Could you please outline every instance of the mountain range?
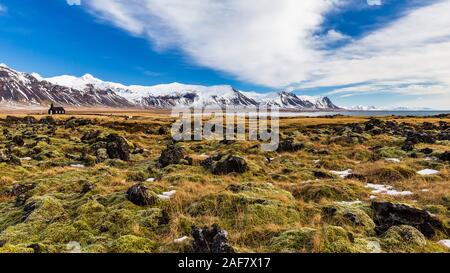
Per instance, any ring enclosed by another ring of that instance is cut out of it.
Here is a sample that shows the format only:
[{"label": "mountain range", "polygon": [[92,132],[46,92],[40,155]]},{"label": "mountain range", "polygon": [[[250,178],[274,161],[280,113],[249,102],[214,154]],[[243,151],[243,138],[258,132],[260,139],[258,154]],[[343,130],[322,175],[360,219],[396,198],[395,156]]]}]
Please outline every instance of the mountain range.
[{"label": "mountain range", "polygon": [[128,86],[118,83],[102,81],[89,74],[80,77],[68,76],[67,75],[48,78],[44,78],[35,72],[30,74],[17,71],[4,64],[0,64],[0,106],[27,105],[47,106],[51,103],[73,107],[102,107],[155,108],[168,109],[178,106],[229,106],[248,107],[264,105],[277,107],[283,109],[306,110],[329,110],[342,109],[337,106],[327,97],[314,97],[298,96],[292,92],[285,91],[268,93],[244,92],[227,85],[212,86],[190,85],[176,83],[147,86],[132,85]]}]

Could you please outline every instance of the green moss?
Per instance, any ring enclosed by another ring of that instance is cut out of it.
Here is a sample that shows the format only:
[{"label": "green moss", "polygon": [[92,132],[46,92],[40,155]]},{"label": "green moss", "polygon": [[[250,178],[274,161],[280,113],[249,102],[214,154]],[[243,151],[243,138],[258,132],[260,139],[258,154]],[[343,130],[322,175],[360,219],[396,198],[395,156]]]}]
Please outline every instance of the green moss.
[{"label": "green moss", "polygon": [[209,215],[219,217],[221,221],[228,225],[239,226],[250,226],[273,223],[274,224],[284,224],[297,222],[302,219],[303,214],[295,208],[294,204],[285,204],[276,200],[266,199],[260,199],[251,197],[243,193],[235,194],[224,193],[217,195],[210,195],[203,198],[197,202],[190,204],[186,211],[192,216]]},{"label": "green moss", "polygon": [[355,239],[353,244],[354,252],[359,253],[382,253],[381,245],[378,238],[362,238],[360,237]]},{"label": "green moss", "polygon": [[359,236],[347,231],[343,227],[337,226],[326,226],[322,229],[323,247],[322,252],[335,253],[376,253],[381,252],[380,244],[376,238],[370,238]]},{"label": "green moss", "polygon": [[383,147],[377,151],[380,156],[386,158],[400,158],[406,156],[406,152],[405,152],[398,147]]},{"label": "green moss", "polygon": [[271,252],[284,253],[311,252],[312,252],[314,248],[314,237],[317,232],[315,229],[309,228],[302,228],[298,229],[286,231],[271,239],[269,243],[269,248]]},{"label": "green moss", "polygon": [[145,227],[151,230],[156,230],[160,225],[159,223],[161,218],[163,217],[163,211],[159,208],[150,208],[145,210],[139,211],[137,215],[140,220],[140,224]]},{"label": "green moss", "polygon": [[424,209],[433,214],[447,215],[447,213],[448,209],[445,206],[441,205],[437,205],[431,204],[433,205],[428,205],[424,207]]},{"label": "green moss", "polygon": [[96,162],[99,163],[106,161],[109,157],[107,153],[107,150],[103,148],[101,148],[96,151]]},{"label": "green moss", "polygon": [[288,206],[281,204],[276,203],[268,205],[256,204],[249,206],[243,213],[243,220],[245,225],[248,226],[260,225],[269,224],[275,224],[284,225],[290,223],[299,222],[303,220],[303,216],[302,212],[298,211],[294,206]]},{"label": "green moss", "polygon": [[26,222],[36,222],[42,224],[47,224],[51,223],[55,221],[59,221],[63,219],[67,216],[62,204],[61,201],[51,196],[45,196],[41,197],[36,197],[31,199],[26,203],[35,202],[37,207],[29,216],[26,220]]},{"label": "green moss", "polygon": [[157,246],[155,242],[151,240],[145,238],[139,237],[132,235],[126,235],[121,237],[114,241],[111,247],[110,251],[114,253],[152,253],[156,251]]},{"label": "green moss", "polygon": [[393,166],[388,166],[376,169],[367,174],[367,178],[370,182],[379,183],[391,183],[396,181],[400,181],[412,178],[416,175],[416,171],[406,166],[398,165],[391,165]]},{"label": "green moss", "polygon": [[[43,253],[68,252],[68,242],[74,241],[80,244],[82,252],[93,253],[122,252],[184,252],[189,250],[191,241],[187,240],[182,244],[173,243],[173,239],[190,234],[192,225],[207,226],[216,223],[229,232],[229,239],[238,252],[381,252],[381,244],[385,252],[449,252],[436,242],[427,241],[426,245],[406,243],[402,235],[387,235],[377,238],[374,234],[374,224],[370,216],[371,210],[366,203],[342,202],[338,201],[368,200],[370,189],[365,188],[365,183],[388,184],[398,181],[412,185],[414,191],[427,187],[431,192],[419,196],[417,205],[437,215],[448,228],[450,197],[444,189],[448,174],[445,163],[409,157],[400,148],[405,138],[390,134],[373,135],[367,134],[355,135],[345,128],[339,118],[324,119],[320,118],[305,119],[300,122],[290,119],[283,120],[282,136],[292,135],[296,142],[306,143],[305,149],[296,153],[281,154],[261,151],[259,142],[237,142],[227,145],[217,141],[183,142],[187,155],[193,159],[193,166],[173,165],[162,169],[157,166],[157,158],[166,145],[167,136],[155,134],[160,126],[170,127],[172,121],[161,116],[156,118],[140,117],[126,120],[122,117],[100,117],[81,126],[72,126],[80,121],[71,121],[67,128],[64,119],[54,125],[57,130],[50,134],[50,128],[44,124],[27,125],[0,122],[0,132],[6,128],[11,136],[22,135],[27,145],[12,148],[12,154],[21,158],[30,156],[33,160],[22,160],[22,167],[0,162],[0,241],[7,242],[0,252],[33,252],[33,247]],[[131,140],[130,146],[146,149],[144,153],[131,155],[132,161],[110,160],[101,142],[80,142],[84,133],[92,130],[102,130],[101,138],[111,133],[116,133]],[[243,155],[251,170],[243,175],[213,176],[200,166],[201,154],[213,155],[218,153]],[[179,193],[170,200],[147,207],[136,206],[126,198],[126,191],[133,183],[145,181],[149,177],[158,178],[155,183],[145,183],[151,192],[159,193],[174,188]],[[16,196],[8,194],[12,184],[32,183],[37,185],[30,193],[26,205],[36,204],[28,210],[14,205]],[[355,176],[342,179],[313,171],[356,169]],[[449,141],[439,141],[432,145],[418,145],[417,150],[430,146],[437,155],[447,149]],[[438,176],[423,177],[416,175],[415,171],[424,168],[441,170]],[[0,133],[0,150],[7,150],[10,140]],[[384,163],[383,158],[405,158],[401,164]],[[343,145],[326,143],[329,139],[342,133],[343,137],[332,140]],[[69,168],[75,162],[82,162],[86,168]],[[443,233],[437,233],[433,241],[447,238]],[[410,197],[406,196],[401,199],[410,204]],[[303,125],[303,121],[320,125]],[[383,195],[378,198],[395,198]]]},{"label": "green moss", "polygon": [[344,228],[336,226],[328,226],[323,229],[324,248],[323,252],[338,253],[349,253],[356,252],[352,242],[351,243],[349,236],[351,235]]},{"label": "green moss", "polygon": [[383,250],[387,252],[391,252],[395,253],[404,252],[411,253],[418,252],[422,252],[426,246],[427,242],[423,234],[419,231],[413,227],[409,226],[394,226],[389,229],[384,235],[381,242]]},{"label": "green moss", "polygon": [[[13,207],[12,205],[5,203],[0,203],[0,231],[2,231],[8,227],[16,224],[20,223],[21,220],[23,216],[23,212],[21,208]],[[2,236],[0,232],[0,234],[0,239]]]},{"label": "green moss", "polygon": [[40,235],[42,242],[46,243],[55,244],[66,244],[72,241],[80,241],[80,235],[82,235],[76,228],[69,224],[61,223],[53,223],[44,229]]},{"label": "green moss", "polygon": [[82,247],[82,252],[85,253],[108,253],[108,247],[102,244],[92,244],[94,245],[89,245],[83,248]]},{"label": "green moss", "polygon": [[0,253],[34,253],[34,250],[30,248],[20,245],[14,245],[6,244],[5,246],[1,247],[0,248]]},{"label": "green moss", "polygon": [[374,233],[375,224],[370,216],[369,216],[366,211],[370,210],[361,203],[343,202],[337,202],[330,205],[326,205],[322,208],[323,214],[323,219],[328,223],[337,226],[341,226],[345,227],[353,232],[355,232],[370,236],[375,234]]},{"label": "green moss", "polygon": [[128,166],[126,162],[119,159],[110,159],[105,162],[109,166],[118,168],[123,169],[127,168],[127,166]]},{"label": "green moss", "polygon": [[368,195],[368,190],[359,184],[352,182],[346,181],[330,180],[322,181],[315,181],[306,183],[302,183],[300,186],[293,188],[293,193],[294,197],[298,199],[302,199],[306,201],[311,201],[318,202],[322,199],[327,199],[335,201],[343,201],[354,200]]},{"label": "green moss", "polygon": [[127,179],[128,181],[137,182],[144,182],[148,178],[148,174],[146,172],[142,171],[135,171],[127,173]]},{"label": "green moss", "polygon": [[83,161],[86,166],[89,167],[95,166],[96,162],[97,164],[97,159],[96,157],[91,155],[87,155],[85,159]]},{"label": "green moss", "polygon": [[87,231],[92,231],[94,234],[107,231],[109,235],[115,237],[131,233],[132,224],[140,224],[140,222],[148,227],[154,227],[155,223],[153,221],[157,216],[159,210],[152,211],[150,208],[145,214],[145,211],[138,211],[131,208],[139,208],[121,198],[121,203],[116,205],[110,204],[110,207],[105,207],[96,200],[92,200],[80,207],[78,211],[78,220],[80,225],[84,225],[84,229]]}]

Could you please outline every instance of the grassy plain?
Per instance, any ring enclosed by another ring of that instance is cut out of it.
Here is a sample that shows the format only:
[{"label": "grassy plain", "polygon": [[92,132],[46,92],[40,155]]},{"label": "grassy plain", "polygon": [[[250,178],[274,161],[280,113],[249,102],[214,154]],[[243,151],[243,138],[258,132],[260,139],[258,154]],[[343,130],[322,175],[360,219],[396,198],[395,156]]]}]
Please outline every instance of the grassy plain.
[{"label": "grassy plain", "polygon": [[[401,237],[402,231],[391,230],[383,235],[376,235],[371,204],[372,200],[402,203],[428,211],[448,226],[450,211],[450,171],[449,164],[435,158],[449,149],[449,140],[437,141],[432,144],[418,143],[412,152],[401,150],[405,137],[387,133],[375,134],[365,131],[358,133],[348,132],[349,124],[358,124],[363,127],[370,118],[358,117],[284,118],[280,122],[282,140],[289,137],[303,146],[296,152],[263,152],[258,141],[222,143],[218,141],[188,141],[178,143],[192,160],[192,164],[178,164],[160,168],[156,162],[170,140],[169,129],[174,119],[165,112],[90,110],[73,111],[69,110],[67,115],[55,117],[55,124],[38,123],[32,124],[8,121],[6,116],[26,117],[30,114],[9,113],[0,115],[0,141],[0,150],[11,153],[21,163],[0,162],[0,252],[66,252],[68,242],[79,242],[82,252],[172,252],[189,251],[192,226],[210,226],[215,223],[228,232],[230,244],[239,252],[449,252],[437,241],[445,239],[447,235],[439,232],[432,238],[423,238],[412,231],[408,238]],[[99,130],[102,137],[114,133],[126,138],[131,151],[140,151],[132,154],[129,161],[106,158],[100,160],[95,144],[81,139],[87,132]],[[200,165],[201,161],[220,152],[240,156],[248,163],[249,170],[243,174],[214,175]],[[152,206],[137,206],[126,199],[126,190],[137,183],[142,183],[154,194],[177,190],[169,200],[160,200]],[[450,122],[450,118],[384,117],[382,122],[390,121],[416,128],[425,123]],[[390,186],[398,192],[412,192],[408,196],[372,192],[367,183]],[[25,195],[23,204],[17,204],[17,196],[10,192],[18,185],[31,185]],[[352,175],[344,179],[331,171],[342,171],[352,169]],[[439,174],[423,176],[416,172],[425,169],[438,170]],[[13,136],[19,136],[25,141],[21,145],[14,143]],[[424,148],[432,148],[432,153],[426,155],[420,151]],[[330,207],[335,211],[333,218],[325,213]],[[189,238],[181,243],[173,241],[184,236]],[[357,216],[357,223],[349,218],[349,214]],[[33,115],[38,121],[46,115]]]}]

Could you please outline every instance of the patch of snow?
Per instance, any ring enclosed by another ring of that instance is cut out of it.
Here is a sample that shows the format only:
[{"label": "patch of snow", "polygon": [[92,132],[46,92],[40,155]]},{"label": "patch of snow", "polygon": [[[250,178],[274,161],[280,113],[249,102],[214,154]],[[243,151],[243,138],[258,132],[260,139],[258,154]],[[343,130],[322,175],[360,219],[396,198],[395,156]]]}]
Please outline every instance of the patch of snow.
[{"label": "patch of snow", "polygon": [[145,181],[148,182],[153,182],[157,179],[153,178],[149,178]]},{"label": "patch of snow", "polygon": [[318,160],[314,160],[313,163],[317,164],[321,162],[321,160],[319,158]]},{"label": "patch of snow", "polygon": [[394,190],[390,190],[386,192],[387,195],[396,196],[407,196],[412,195],[414,194],[410,191],[400,191]]},{"label": "patch of snow", "polygon": [[174,240],[174,243],[182,243],[188,239],[190,237],[184,236],[180,238]]},{"label": "patch of snow", "polygon": [[422,189],[421,192],[429,192],[431,190],[427,189]]},{"label": "patch of snow", "polygon": [[407,196],[412,195],[414,194],[410,191],[399,191],[395,190],[392,186],[377,184],[368,183],[366,186],[368,188],[373,189],[372,194],[384,194],[394,196]]},{"label": "patch of snow", "polygon": [[169,196],[161,195],[157,195],[159,199],[164,200],[170,200],[170,197]]},{"label": "patch of snow", "polygon": [[393,163],[400,163],[401,162],[400,159],[396,158],[386,158],[385,161]]},{"label": "patch of snow", "polygon": [[352,170],[350,169],[343,171],[329,171],[333,174],[340,176],[341,178],[345,178],[352,174]]},{"label": "patch of snow", "polygon": [[86,166],[82,164],[72,164],[69,166],[77,168],[83,168]]},{"label": "patch of snow", "polygon": [[174,190],[167,192],[163,192],[163,195],[171,197],[176,193],[176,190]]},{"label": "patch of snow", "polygon": [[176,192],[176,190],[171,190],[173,191],[164,192],[160,195],[157,196],[162,200],[169,200]]},{"label": "patch of snow", "polygon": [[370,198],[372,200],[377,198],[377,196],[373,195],[371,195]]},{"label": "patch of snow", "polygon": [[425,169],[417,172],[418,174],[423,176],[430,175],[434,175],[439,173],[439,171],[431,169]]},{"label": "patch of snow", "polygon": [[437,243],[441,244],[443,246],[444,246],[450,249],[450,240],[446,239],[448,240],[442,240]]},{"label": "patch of snow", "polygon": [[39,74],[34,72],[30,74],[32,75],[30,76],[32,76],[38,80],[38,81],[42,81],[45,79]]},{"label": "patch of snow", "polygon": [[435,157],[427,157],[426,156],[425,161],[437,161],[437,158]]},{"label": "patch of snow", "polygon": [[20,158],[20,160],[27,161],[29,161],[33,159],[30,157],[23,157],[25,158]]},{"label": "patch of snow", "polygon": [[362,204],[362,201],[358,200],[354,201],[347,201],[335,202],[338,204],[349,206],[357,205],[358,204]]}]

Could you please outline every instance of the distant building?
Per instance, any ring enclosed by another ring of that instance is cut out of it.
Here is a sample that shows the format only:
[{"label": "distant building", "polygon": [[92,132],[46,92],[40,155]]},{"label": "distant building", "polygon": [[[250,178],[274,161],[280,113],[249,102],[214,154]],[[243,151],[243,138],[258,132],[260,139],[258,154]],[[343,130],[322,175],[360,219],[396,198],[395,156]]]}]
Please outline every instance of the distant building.
[{"label": "distant building", "polygon": [[55,107],[52,103],[48,111],[49,116],[50,115],[61,114],[65,114],[65,109],[62,107]]}]

